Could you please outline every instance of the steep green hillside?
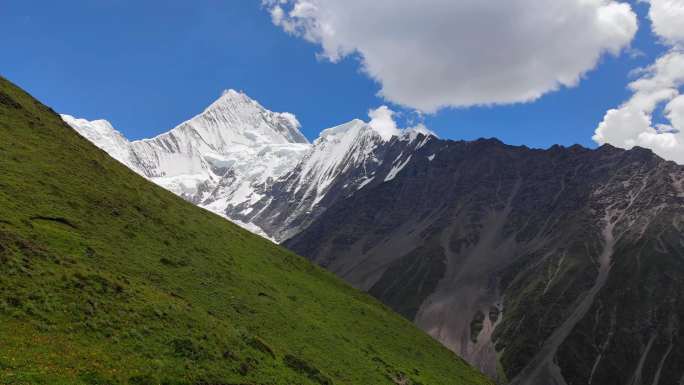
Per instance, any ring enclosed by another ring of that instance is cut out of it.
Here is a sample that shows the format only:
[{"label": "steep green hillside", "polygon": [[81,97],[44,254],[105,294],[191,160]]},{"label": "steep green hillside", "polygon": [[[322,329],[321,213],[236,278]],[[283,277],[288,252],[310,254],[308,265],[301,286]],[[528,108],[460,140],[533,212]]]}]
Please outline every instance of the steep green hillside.
[{"label": "steep green hillside", "polygon": [[426,384],[486,384],[487,380],[425,334],[372,299],[297,256],[188,203],[139,177],[76,134],[52,111],[0,77],[0,384]]}]

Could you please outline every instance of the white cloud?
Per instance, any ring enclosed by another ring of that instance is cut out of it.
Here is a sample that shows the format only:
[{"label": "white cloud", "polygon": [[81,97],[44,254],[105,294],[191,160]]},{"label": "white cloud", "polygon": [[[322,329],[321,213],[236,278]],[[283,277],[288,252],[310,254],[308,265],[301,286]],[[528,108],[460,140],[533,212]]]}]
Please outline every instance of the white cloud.
[{"label": "white cloud", "polygon": [[628,4],[612,0],[517,0],[495,1],[469,0],[263,0],[271,13],[273,22],[289,33],[302,37],[321,46],[321,56],[335,62],[346,56],[358,54],[364,72],[381,84],[381,95],[390,101],[426,112],[433,112],[442,107],[516,103],[535,100],[544,94],[564,86],[575,86],[586,72],[594,68],[604,53],[618,54],[629,45],[637,29],[637,18]]},{"label": "white cloud", "polygon": [[672,125],[673,129],[680,131],[684,131],[684,95],[680,95],[669,102],[665,109],[666,114]]},{"label": "white cloud", "polygon": [[426,127],[422,122],[405,128],[399,128],[395,118],[396,113],[388,107],[383,105],[376,109],[369,110],[368,115],[370,119],[368,125],[372,128],[386,141],[390,140],[394,136],[408,136],[412,141],[420,134],[427,136],[431,135],[438,138],[438,135]]},{"label": "white cloud", "polygon": [[649,16],[652,22],[653,31],[659,36],[671,45],[677,45],[684,42],[684,1],[680,0],[650,0],[650,5]]},{"label": "white cloud", "polygon": [[394,112],[386,106],[382,106],[374,110],[370,110],[368,114],[371,119],[368,124],[386,140],[392,137],[401,134],[394,119]]},{"label": "white cloud", "polygon": [[[654,33],[672,48],[649,67],[638,71],[639,78],[628,85],[633,92],[631,98],[618,108],[609,110],[597,128],[593,140],[600,144],[609,143],[615,146],[627,149],[638,146],[650,149],[663,158],[684,164],[684,96],[679,93],[684,84],[684,52],[681,47],[684,42],[684,32],[681,27],[684,23],[684,0],[651,0],[649,15]],[[654,111],[660,106],[664,106],[663,112],[667,123],[653,124]]]},{"label": "white cloud", "polygon": [[279,5],[275,5],[270,9],[271,19],[274,25],[282,25],[284,17],[284,10]]}]

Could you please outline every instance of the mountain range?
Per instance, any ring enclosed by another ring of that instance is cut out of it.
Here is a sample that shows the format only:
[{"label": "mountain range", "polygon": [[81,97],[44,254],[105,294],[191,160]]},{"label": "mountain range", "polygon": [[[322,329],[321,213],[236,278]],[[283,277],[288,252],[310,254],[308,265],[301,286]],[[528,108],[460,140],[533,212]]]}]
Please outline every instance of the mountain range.
[{"label": "mountain range", "polygon": [[[155,139],[129,142],[104,121],[90,122],[63,116],[74,129],[132,169],[190,201],[218,213],[297,252],[376,297],[500,383],[535,385],[572,384],[684,384],[684,329],[684,168],[638,147],[628,151],[606,145],[597,149],[555,146],[545,150],[506,145],[492,138],[468,142],[442,140],[423,128],[388,133],[358,119],[323,131],[313,143],[306,143],[292,114],[271,113],[243,94],[229,91],[200,115]],[[255,124],[253,138],[249,124]]]},{"label": "mountain range", "polygon": [[[180,385],[271,384],[275,385],[396,384],[488,385],[490,381],[426,334],[370,296],[349,286],[337,277],[289,251],[188,202],[141,177],[138,173],[189,170],[190,166],[163,162],[169,159],[196,159],[194,173],[211,164],[187,145],[202,142],[196,135],[183,145],[176,132],[150,142],[129,143],[103,122],[91,123],[92,137],[107,138],[110,144],[123,145],[118,159],[138,167],[135,173],[76,133],[52,110],[0,76],[0,304],[0,385]],[[272,120],[284,135],[268,137],[273,141],[300,140],[291,129],[293,120]],[[216,142],[206,148],[221,150]],[[159,153],[142,151],[153,148]]]},{"label": "mountain range", "polygon": [[[323,131],[312,144],[299,132],[300,124],[293,114],[269,111],[243,93],[226,89],[218,99],[197,116],[152,139],[129,141],[106,120],[89,121],[62,114],[63,119],[79,133],[139,174],[191,202],[225,217],[258,234],[280,242],[299,232],[320,212],[334,201],[376,180],[391,179],[407,160],[413,147],[419,146],[418,134],[431,134],[420,126],[408,130],[389,132],[377,129],[358,119]],[[385,163],[390,147],[394,152],[398,147],[395,142],[407,147],[404,155],[396,153],[392,164]]]}]

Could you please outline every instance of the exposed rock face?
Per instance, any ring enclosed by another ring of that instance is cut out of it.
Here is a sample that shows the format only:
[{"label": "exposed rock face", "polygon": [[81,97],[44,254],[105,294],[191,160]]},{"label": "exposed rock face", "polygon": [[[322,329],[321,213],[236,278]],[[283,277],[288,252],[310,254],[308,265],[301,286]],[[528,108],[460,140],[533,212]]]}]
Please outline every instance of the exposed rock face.
[{"label": "exposed rock face", "polygon": [[537,150],[503,145],[499,141],[454,142],[432,139],[413,151],[410,159],[391,181],[369,185],[333,203],[300,233],[283,244],[316,261],[363,290],[367,290],[490,375],[518,384],[678,384],[684,375],[684,332],[681,325],[684,315],[684,167],[662,160],[643,148],[625,151],[606,146],[594,151],[575,146]]}]

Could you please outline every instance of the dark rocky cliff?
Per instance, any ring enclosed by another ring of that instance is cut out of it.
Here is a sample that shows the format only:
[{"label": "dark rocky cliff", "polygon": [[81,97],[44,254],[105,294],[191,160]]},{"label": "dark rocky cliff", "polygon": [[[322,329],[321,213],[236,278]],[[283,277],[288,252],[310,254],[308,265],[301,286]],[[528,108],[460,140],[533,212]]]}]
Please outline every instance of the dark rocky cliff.
[{"label": "dark rocky cliff", "polygon": [[639,148],[627,151],[605,146],[593,151],[579,146],[535,150],[505,145],[495,140],[460,142],[433,140],[416,150],[410,162],[393,180],[368,186],[330,206],[313,224],[284,244],[324,266],[361,289],[365,289],[498,380],[520,384],[681,384],[684,379],[684,333],[681,326],[684,310],[684,168]]}]

